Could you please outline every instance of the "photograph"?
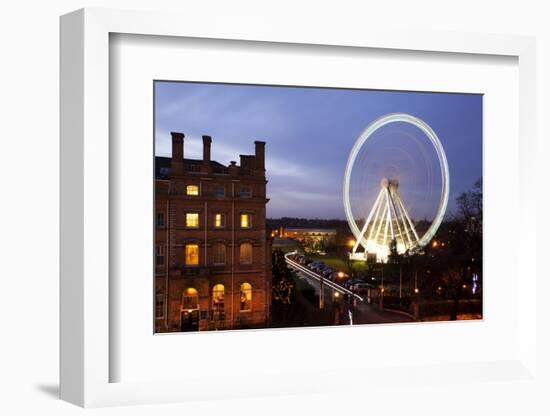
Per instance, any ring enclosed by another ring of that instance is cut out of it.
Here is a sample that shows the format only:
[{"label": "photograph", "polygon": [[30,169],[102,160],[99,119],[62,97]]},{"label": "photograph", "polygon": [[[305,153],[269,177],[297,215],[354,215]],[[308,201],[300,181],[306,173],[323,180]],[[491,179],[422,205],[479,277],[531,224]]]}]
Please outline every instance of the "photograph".
[{"label": "photograph", "polygon": [[483,94],[448,92],[380,90],[302,86],[240,84],[157,80],[153,81],[155,206],[154,223],[154,333],[408,323],[483,320]]}]

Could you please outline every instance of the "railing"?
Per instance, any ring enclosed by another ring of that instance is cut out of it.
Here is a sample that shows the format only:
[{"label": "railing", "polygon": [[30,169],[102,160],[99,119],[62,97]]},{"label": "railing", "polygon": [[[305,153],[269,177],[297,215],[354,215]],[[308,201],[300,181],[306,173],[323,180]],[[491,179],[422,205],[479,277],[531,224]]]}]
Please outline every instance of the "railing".
[{"label": "railing", "polygon": [[185,170],[186,172],[199,173],[201,172],[201,166],[203,165],[197,164],[188,164],[186,165],[185,166]]},{"label": "railing", "polygon": [[226,167],[214,166],[212,170],[213,173],[215,174],[224,175],[228,175],[229,173],[229,169]]}]

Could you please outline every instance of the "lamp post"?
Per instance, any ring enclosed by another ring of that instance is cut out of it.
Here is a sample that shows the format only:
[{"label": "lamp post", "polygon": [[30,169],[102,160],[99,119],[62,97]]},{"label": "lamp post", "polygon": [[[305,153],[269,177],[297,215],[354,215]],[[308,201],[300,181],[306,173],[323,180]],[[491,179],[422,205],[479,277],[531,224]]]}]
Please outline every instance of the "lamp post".
[{"label": "lamp post", "polygon": [[383,268],[384,270],[383,263],[381,265],[381,280],[380,299],[379,306],[380,310],[383,310],[384,292],[385,291],[384,286],[384,273]]},{"label": "lamp post", "polygon": [[333,293],[332,301],[334,309],[334,322],[335,326],[340,324],[340,293],[334,290]]},{"label": "lamp post", "polygon": [[401,299],[401,295],[403,286],[403,266],[401,265],[399,265],[399,299]]},{"label": "lamp post", "polygon": [[319,309],[323,309],[324,307],[325,302],[324,301],[324,277],[321,275],[319,280],[320,284],[319,303]]}]

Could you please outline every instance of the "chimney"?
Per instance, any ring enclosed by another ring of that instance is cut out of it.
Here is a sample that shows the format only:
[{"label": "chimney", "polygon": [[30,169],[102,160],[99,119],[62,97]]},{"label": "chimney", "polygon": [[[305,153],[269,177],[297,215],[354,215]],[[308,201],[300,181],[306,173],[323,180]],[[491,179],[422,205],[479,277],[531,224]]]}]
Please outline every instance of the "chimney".
[{"label": "chimney", "polygon": [[234,176],[238,174],[238,169],[239,169],[237,165],[236,166],[236,161],[232,161],[231,160],[230,165],[228,168],[229,175]]},{"label": "chimney", "polygon": [[177,132],[171,132],[172,140],[172,148],[171,171],[171,175],[183,175],[184,168],[183,164],[184,158],[184,134]]},{"label": "chimney", "polygon": [[202,137],[203,141],[203,164],[209,165],[211,160],[211,144],[212,140],[210,136],[203,135]]},{"label": "chimney", "polygon": [[265,171],[265,142],[261,141],[255,141],[255,153],[256,165],[256,169],[259,170]]},{"label": "chimney", "polygon": [[240,155],[240,167],[247,170],[254,170],[255,168],[255,156],[251,155]]}]

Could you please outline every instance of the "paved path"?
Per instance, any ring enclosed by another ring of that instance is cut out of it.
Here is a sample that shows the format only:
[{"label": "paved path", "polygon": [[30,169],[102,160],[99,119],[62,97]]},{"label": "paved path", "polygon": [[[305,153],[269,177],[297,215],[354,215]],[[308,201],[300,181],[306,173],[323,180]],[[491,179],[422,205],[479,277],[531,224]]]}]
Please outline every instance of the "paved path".
[{"label": "paved path", "polygon": [[[400,322],[415,322],[412,318],[402,314],[386,310],[380,311],[377,304],[370,304],[366,300],[362,301],[356,300],[356,305],[353,309],[353,324],[395,323]],[[316,295],[319,295],[320,291],[319,282],[306,274],[296,269],[295,273],[296,277],[307,281],[314,287]],[[348,313],[349,307],[348,302],[342,298],[341,300],[342,314],[342,324],[349,324],[349,317]],[[332,304],[332,298],[333,290],[325,285],[324,289],[325,293],[325,302],[328,304]]]}]

